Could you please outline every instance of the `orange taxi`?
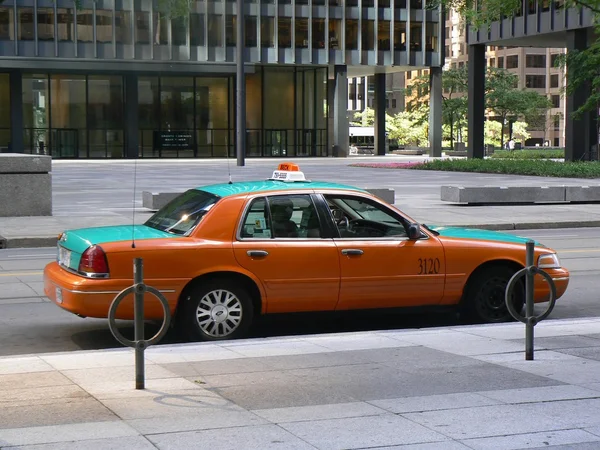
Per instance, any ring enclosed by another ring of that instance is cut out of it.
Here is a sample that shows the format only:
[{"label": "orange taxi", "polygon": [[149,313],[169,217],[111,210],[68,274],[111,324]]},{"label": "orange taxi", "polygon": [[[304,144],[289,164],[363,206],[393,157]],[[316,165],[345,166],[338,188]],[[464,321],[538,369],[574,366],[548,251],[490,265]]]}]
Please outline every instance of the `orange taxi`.
[{"label": "orange taxi", "polygon": [[[427,306],[456,306],[476,322],[499,322],[511,319],[505,304],[505,288],[511,276],[525,265],[525,238],[491,231],[421,225],[393,206],[360,188],[332,183],[309,181],[295,164],[287,163],[279,166],[268,180],[211,185],[188,190],[154,214],[142,225],[107,226],[66,231],[60,236],[57,247],[57,260],[48,264],[44,271],[44,293],[59,307],[83,317],[106,318],[111,303],[119,292],[133,284],[133,258],[143,258],[145,283],[158,289],[168,300],[175,322],[192,340],[215,340],[242,337],[258,314]],[[536,242],[534,261],[554,279],[558,297],[563,295],[569,283],[569,272],[561,266],[555,251]],[[162,320],[162,306],[148,294],[145,309],[146,320]],[[549,296],[549,287],[542,277],[536,277],[535,302],[546,302]],[[129,298],[117,309],[117,319],[133,319],[133,298]],[[524,306],[524,288],[521,282],[515,291],[514,301],[518,310]]]}]

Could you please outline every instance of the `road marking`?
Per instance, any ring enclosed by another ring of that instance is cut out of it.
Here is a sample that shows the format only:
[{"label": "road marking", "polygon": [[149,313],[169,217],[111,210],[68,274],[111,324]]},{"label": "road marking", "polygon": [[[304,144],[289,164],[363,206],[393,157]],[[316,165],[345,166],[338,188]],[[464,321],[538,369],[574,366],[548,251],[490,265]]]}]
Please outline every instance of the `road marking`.
[{"label": "road marking", "polygon": [[40,271],[41,272],[25,272],[5,273],[1,273],[0,276],[1,277],[17,276],[36,275],[41,275],[44,273]]},{"label": "road marking", "polygon": [[562,250],[557,250],[558,253],[587,253],[600,252],[600,248],[595,248],[597,249],[582,249]]}]

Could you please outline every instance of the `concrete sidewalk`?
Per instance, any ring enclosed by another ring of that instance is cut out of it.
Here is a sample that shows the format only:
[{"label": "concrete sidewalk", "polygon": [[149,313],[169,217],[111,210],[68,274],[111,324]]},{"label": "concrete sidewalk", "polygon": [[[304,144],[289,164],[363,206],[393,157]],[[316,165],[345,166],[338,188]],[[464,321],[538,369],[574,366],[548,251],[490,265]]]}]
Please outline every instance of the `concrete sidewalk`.
[{"label": "concrete sidewalk", "polygon": [[[236,167],[234,161],[211,160],[150,160],[54,161],[52,170],[53,182],[53,217],[0,218],[0,246],[19,247],[54,246],[58,234],[66,229],[95,226],[143,223],[152,212],[142,207],[142,191],[177,192],[198,186],[229,181],[229,173],[234,181],[267,179],[281,159],[249,159],[245,167]],[[465,226],[501,230],[548,228],[600,227],[600,204],[552,204],[489,206],[465,206],[440,201],[441,185],[481,186],[543,186],[570,185],[589,186],[600,185],[600,180],[548,178],[526,176],[424,171],[402,169],[398,170],[350,167],[353,162],[410,162],[428,159],[420,156],[388,156],[384,157],[330,158],[289,158],[298,164],[309,179],[340,182],[366,188],[391,188],[395,190],[396,206],[419,222],[429,224]]]},{"label": "concrete sidewalk", "polygon": [[544,321],[535,327],[535,361],[524,360],[524,325],[519,323],[420,330],[388,331],[233,341],[153,347],[146,351],[147,390],[135,391],[133,350],[127,349],[0,358],[0,448],[5,449],[232,449],[468,449],[600,449],[600,318],[577,320]]}]

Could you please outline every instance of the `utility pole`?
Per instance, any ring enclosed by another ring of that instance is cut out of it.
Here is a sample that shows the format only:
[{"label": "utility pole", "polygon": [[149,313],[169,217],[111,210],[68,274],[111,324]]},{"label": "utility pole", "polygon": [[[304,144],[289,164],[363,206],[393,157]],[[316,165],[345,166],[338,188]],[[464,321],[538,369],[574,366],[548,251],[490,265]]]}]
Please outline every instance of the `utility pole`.
[{"label": "utility pole", "polygon": [[244,0],[237,0],[236,45],[236,138],[236,142],[237,166],[245,166],[246,134],[246,89],[244,69],[244,22],[245,18],[244,11]]}]

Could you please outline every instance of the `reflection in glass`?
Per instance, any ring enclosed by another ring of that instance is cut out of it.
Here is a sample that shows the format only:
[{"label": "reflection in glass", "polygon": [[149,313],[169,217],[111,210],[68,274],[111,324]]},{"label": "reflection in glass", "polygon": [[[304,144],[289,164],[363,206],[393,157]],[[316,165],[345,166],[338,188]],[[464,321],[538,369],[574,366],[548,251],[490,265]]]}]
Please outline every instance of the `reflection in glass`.
[{"label": "reflection in glass", "polygon": [[237,28],[236,22],[237,22],[236,17],[231,15],[227,15],[225,20],[226,34],[226,46],[236,46]]},{"label": "reflection in glass", "polygon": [[229,84],[227,78],[210,78],[198,77],[196,80],[195,102],[196,106],[196,121],[198,152],[199,155],[207,156],[211,155],[220,156],[226,155],[226,148],[231,144],[228,131],[229,127],[229,119],[228,114],[229,102]]},{"label": "reflection in glass", "polygon": [[411,24],[410,33],[410,49],[413,51],[420,51],[422,48],[422,24]]},{"label": "reflection in glass", "polygon": [[0,40],[14,40],[14,21],[13,12],[12,8],[0,7]]},{"label": "reflection in glass", "polygon": [[374,25],[374,20],[364,20],[363,18],[362,25],[362,51],[369,50],[374,50],[375,46]]},{"label": "reflection in glass", "polygon": [[24,140],[25,153],[32,153],[49,154],[49,133],[48,131],[50,110],[48,101],[49,97],[48,86],[48,75],[22,74],[22,89]]},{"label": "reflection in glass", "polygon": [[88,75],[88,124],[90,128],[102,128],[106,129],[122,127],[124,118],[123,113],[123,79],[121,76],[99,75]]},{"label": "reflection in glass", "polygon": [[97,42],[102,43],[112,43],[112,10],[100,10],[99,8],[96,12],[96,36]]},{"label": "reflection in glass", "polygon": [[342,21],[338,19],[329,19],[329,43],[330,49],[335,49],[333,50],[341,49],[342,27]]},{"label": "reflection in glass", "polygon": [[169,33],[168,26],[168,21],[166,18],[162,17],[160,13],[154,11],[153,16],[153,33],[154,31],[153,44],[156,45],[168,45]]},{"label": "reflection in glass", "polygon": [[[10,88],[9,75],[5,73],[0,73],[0,105],[10,105]],[[0,109],[0,129],[6,128],[10,128],[11,121],[10,118],[10,107],[4,107]],[[0,140],[0,146],[3,146],[2,142]],[[17,92],[16,95],[20,95]]]},{"label": "reflection in glass", "polygon": [[287,17],[279,17],[278,24],[278,46],[281,48],[291,48],[292,40],[292,35],[291,18]]},{"label": "reflection in glass", "polygon": [[314,49],[321,49],[325,48],[325,19],[321,18],[313,18],[312,24],[313,46]]},{"label": "reflection in glass", "polygon": [[263,16],[261,19],[261,46],[270,48],[271,47],[275,47],[275,36],[274,17],[267,16]]},{"label": "reflection in glass", "polygon": [[257,47],[257,18],[253,16],[245,16],[245,47]]},{"label": "reflection in glass", "polygon": [[163,130],[191,130],[194,126],[194,89],[192,77],[161,77],[160,82],[160,128]]},{"label": "reflection in glass", "polygon": [[399,51],[406,51],[406,23],[397,21],[394,24],[394,50]]},{"label": "reflection in glass", "polygon": [[296,18],[295,43],[295,48],[308,48],[308,42],[309,37],[308,30],[308,19],[304,18]]},{"label": "reflection in glass", "polygon": [[179,17],[171,19],[171,27],[172,41],[172,45],[181,46],[187,45],[188,27],[188,21],[187,17]]},{"label": "reflection in glass", "polygon": [[86,83],[84,75],[57,75],[51,75],[51,104],[52,128],[86,128]]},{"label": "reflection in glass", "polygon": [[85,9],[86,10],[77,10],[77,36],[78,42],[93,42],[93,11]]},{"label": "reflection in glass", "polygon": [[115,11],[115,25],[116,43],[121,44],[130,45],[133,41],[131,23],[131,11]]},{"label": "reflection in glass", "polygon": [[159,81],[158,77],[138,77],[138,111],[139,129],[157,129],[159,122]]},{"label": "reflection in glass", "polygon": [[19,27],[18,28],[18,36],[19,40],[34,40],[34,25],[33,8],[27,8],[19,7],[18,10]]},{"label": "reflection in glass", "polygon": [[59,8],[57,11],[57,23],[58,27],[57,32],[59,41],[72,42],[74,39],[74,26],[75,28],[73,9]]},{"label": "reflection in glass", "polygon": [[205,44],[204,40],[205,32],[205,18],[204,14],[199,14],[191,13],[190,16],[190,29],[189,27],[190,35],[190,45],[199,46],[204,46]]},{"label": "reflection in glass", "polygon": [[150,44],[150,31],[149,12],[137,11],[135,13],[135,44]]},{"label": "reflection in glass", "polygon": [[428,22],[426,25],[426,51],[430,52],[435,51],[438,47],[438,28],[437,24]]},{"label": "reflection in glass", "polygon": [[210,15],[208,19],[208,47],[221,47],[223,44],[222,34],[223,30],[223,15]]},{"label": "reflection in glass", "polygon": [[346,25],[346,50],[358,50],[358,20],[352,19],[348,19]]},{"label": "reflection in glass", "polygon": [[47,41],[54,40],[54,10],[49,8],[38,8],[37,11],[38,33],[38,40]]},{"label": "reflection in glass", "polygon": [[386,51],[390,50],[390,21],[380,20],[378,23],[378,51]]}]

